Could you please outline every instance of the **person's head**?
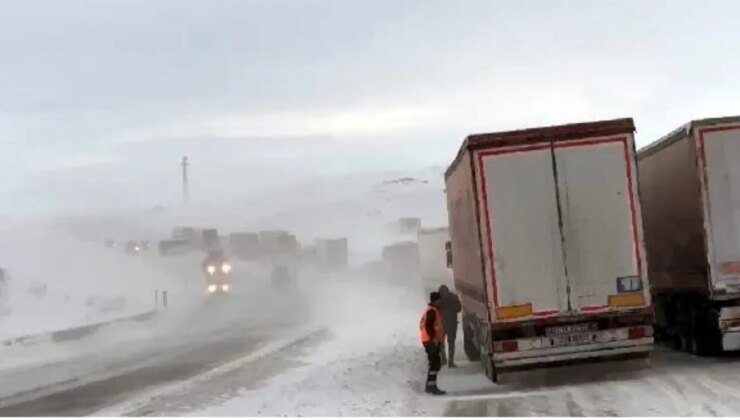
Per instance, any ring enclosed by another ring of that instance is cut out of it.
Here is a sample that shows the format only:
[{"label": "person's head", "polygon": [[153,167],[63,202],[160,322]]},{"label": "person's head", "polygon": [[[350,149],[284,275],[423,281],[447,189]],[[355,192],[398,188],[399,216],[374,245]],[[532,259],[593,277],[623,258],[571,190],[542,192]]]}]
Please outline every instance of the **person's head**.
[{"label": "person's head", "polygon": [[450,293],[449,288],[445,285],[441,285],[438,291],[441,296],[444,296]]},{"label": "person's head", "polygon": [[430,305],[434,306],[438,306],[440,304],[441,300],[441,294],[440,296],[439,292],[431,292],[430,295],[430,302],[429,300]]}]

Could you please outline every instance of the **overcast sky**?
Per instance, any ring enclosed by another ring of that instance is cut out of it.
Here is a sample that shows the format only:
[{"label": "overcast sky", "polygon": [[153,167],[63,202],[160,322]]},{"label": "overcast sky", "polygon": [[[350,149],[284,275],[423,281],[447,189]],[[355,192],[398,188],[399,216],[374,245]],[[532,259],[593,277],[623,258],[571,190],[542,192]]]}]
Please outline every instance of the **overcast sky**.
[{"label": "overcast sky", "polygon": [[268,176],[284,179],[352,171],[374,171],[449,164],[465,134],[574,121],[634,116],[642,146],[690,119],[740,113],[740,31],[740,3],[733,1],[671,1],[316,0],[46,0],[0,0],[0,190],[6,197],[0,211],[15,213],[30,207],[53,207],[93,195],[95,200],[140,193],[143,202],[150,202],[166,187],[173,197],[177,195],[177,161],[188,153],[197,168],[218,180],[217,161],[237,171],[246,167],[243,184]]}]

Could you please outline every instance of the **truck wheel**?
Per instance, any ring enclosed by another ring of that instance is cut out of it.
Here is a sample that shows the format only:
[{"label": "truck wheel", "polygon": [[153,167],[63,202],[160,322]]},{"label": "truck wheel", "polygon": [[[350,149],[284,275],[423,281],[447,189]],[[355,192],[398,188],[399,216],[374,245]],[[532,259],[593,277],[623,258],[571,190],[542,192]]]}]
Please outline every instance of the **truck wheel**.
[{"label": "truck wheel", "polygon": [[483,354],[481,358],[485,374],[492,382],[497,383],[498,381],[498,376],[491,356],[487,354]]},{"label": "truck wheel", "polygon": [[480,360],[481,354],[477,344],[475,342],[475,336],[472,328],[468,322],[464,321],[463,327],[464,350],[467,357],[470,361],[476,361]]},{"label": "truck wheel", "polygon": [[492,356],[487,352],[489,351],[485,348],[485,344],[480,344],[478,351],[479,355],[479,359],[484,371],[485,375],[492,381],[496,383],[498,379]]},{"label": "truck wheel", "polygon": [[677,320],[677,324],[679,343],[679,351],[685,352],[691,354],[695,354],[695,331],[694,312],[688,303],[681,308],[684,312],[681,317]]},{"label": "truck wheel", "polygon": [[676,328],[674,328],[671,333],[671,334],[668,335],[668,340],[670,347],[674,350],[678,351],[682,351],[682,344],[681,331]]},{"label": "truck wheel", "polygon": [[701,356],[714,356],[719,355],[722,351],[722,336],[718,326],[718,315],[711,312],[707,313],[703,311],[696,313],[697,319],[696,323],[697,329],[694,335],[696,342],[696,353]]}]

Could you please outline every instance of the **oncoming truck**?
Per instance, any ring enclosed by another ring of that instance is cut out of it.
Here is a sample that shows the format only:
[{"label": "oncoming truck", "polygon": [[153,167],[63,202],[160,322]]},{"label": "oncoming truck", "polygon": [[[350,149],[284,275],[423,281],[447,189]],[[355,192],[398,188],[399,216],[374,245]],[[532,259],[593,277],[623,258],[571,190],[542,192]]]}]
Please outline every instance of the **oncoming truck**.
[{"label": "oncoming truck", "polygon": [[640,175],[639,184],[643,204],[646,247],[650,263],[651,284],[656,313],[656,331],[680,349],[699,354],[710,354],[725,350],[740,350],[740,116],[692,121],[643,149],[638,153]]},{"label": "oncoming truck", "polygon": [[652,313],[643,240],[632,119],[620,119],[468,136],[445,175],[455,287],[462,300],[465,352],[471,360],[480,359],[489,378],[496,382],[500,373],[545,366],[618,358],[646,358],[653,347]]}]

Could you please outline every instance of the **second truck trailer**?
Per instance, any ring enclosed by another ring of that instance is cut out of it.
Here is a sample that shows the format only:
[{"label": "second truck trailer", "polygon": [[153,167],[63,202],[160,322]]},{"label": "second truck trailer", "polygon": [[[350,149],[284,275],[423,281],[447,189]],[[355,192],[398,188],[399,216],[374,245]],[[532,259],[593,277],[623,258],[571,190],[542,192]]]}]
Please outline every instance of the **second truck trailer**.
[{"label": "second truck trailer", "polygon": [[725,350],[740,350],[740,116],[692,121],[640,151],[638,157],[640,174],[639,185],[641,192],[647,254],[650,262],[650,276],[656,314],[656,331],[674,343],[675,347],[694,353],[710,354]]}]

